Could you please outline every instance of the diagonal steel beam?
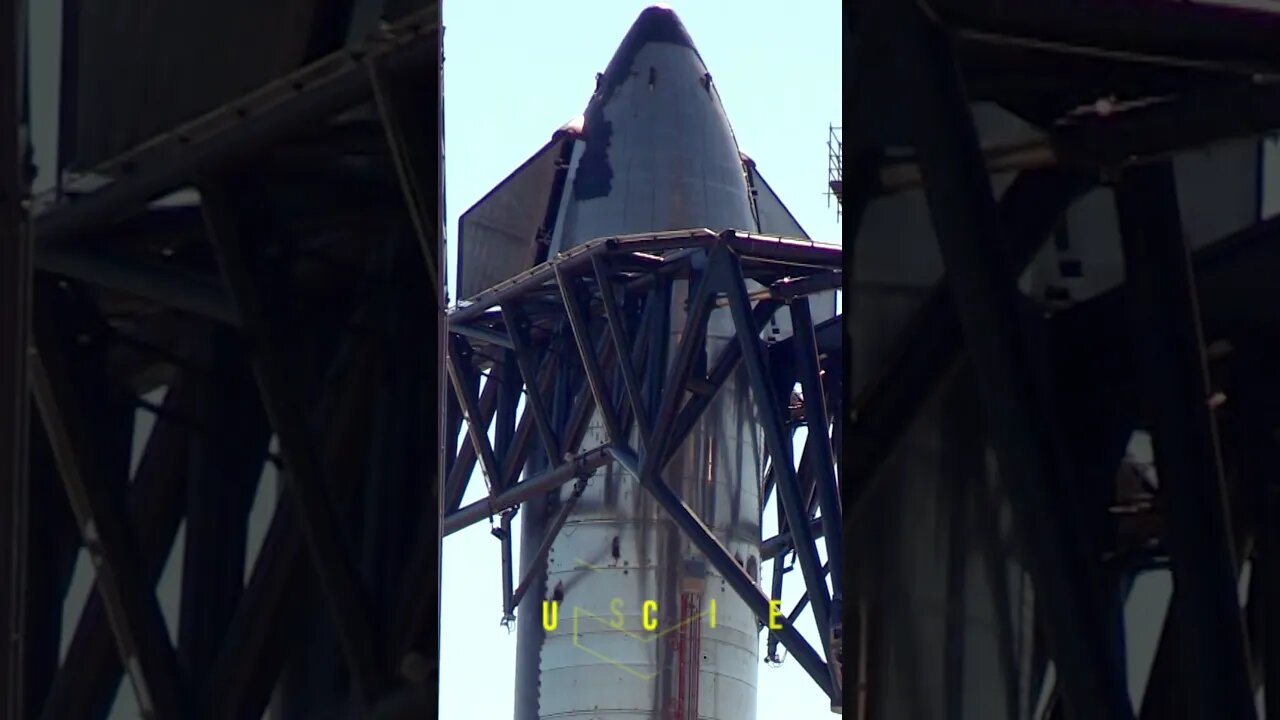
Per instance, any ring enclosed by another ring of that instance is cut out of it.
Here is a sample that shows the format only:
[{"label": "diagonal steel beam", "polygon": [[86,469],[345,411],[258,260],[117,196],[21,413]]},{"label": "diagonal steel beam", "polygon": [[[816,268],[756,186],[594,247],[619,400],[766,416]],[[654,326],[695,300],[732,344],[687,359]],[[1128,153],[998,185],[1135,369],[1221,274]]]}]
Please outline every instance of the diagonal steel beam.
[{"label": "diagonal steel beam", "polygon": [[[457,334],[451,334],[449,340],[449,354],[446,362],[454,390],[459,400],[467,426],[468,435],[479,459],[490,496],[502,488],[503,480],[495,454],[487,434],[488,418],[482,426],[478,400],[473,392],[476,385],[475,371],[470,362],[471,350]],[[495,392],[495,411],[500,404],[501,382],[491,374],[487,384],[493,385]]]},{"label": "diagonal steel beam", "polygon": [[329,609],[351,674],[356,696],[372,697],[384,681],[377,663],[376,641],[355,565],[343,537],[335,511],[324,486],[324,468],[308,430],[301,393],[275,340],[281,330],[269,317],[258,284],[243,250],[239,215],[224,186],[208,182],[201,187],[202,205],[209,233],[224,278],[240,312],[244,329],[254,346],[252,362],[263,405],[277,435],[286,470],[283,476],[287,492],[298,510],[298,521]]},{"label": "diagonal steel beam", "polygon": [[[770,601],[760,590],[753,580],[689,507],[677,496],[656,472],[646,476],[641,469],[639,459],[632,451],[624,447],[611,447],[610,452],[621,466],[639,481],[672,518],[684,533],[722,575],[733,590],[744,600],[760,622],[768,627],[770,616]],[[787,649],[825,693],[833,697],[830,673],[826,664],[793,625],[784,621],[780,629],[773,630]]]},{"label": "diagonal steel beam", "polygon": [[31,386],[65,487],[85,545],[95,567],[95,586],[101,596],[123,665],[132,682],[142,716],[148,720],[186,717],[188,700],[156,596],[137,564],[137,542],[99,475],[102,466],[91,446],[92,430],[84,425],[70,385],[67,363],[54,342],[38,341],[40,349],[29,354]]},{"label": "diagonal steel beam", "polygon": [[[437,194],[428,190],[437,184],[440,160],[439,135],[428,130],[440,128],[440,107],[439,78],[431,78],[431,67],[439,68],[438,58],[425,57],[420,65],[391,69],[383,56],[371,58],[368,63],[370,82],[412,223],[421,248],[426,270],[426,280],[438,307],[443,307],[443,287],[439,270],[442,246],[438,208],[443,207]],[[423,75],[429,79],[424,88]]]},{"label": "diagonal steel beam", "polygon": [[[790,527],[793,543],[812,605],[824,649],[830,658],[831,597],[820,569],[821,565],[816,544],[809,531],[807,512],[804,506],[794,465],[790,434],[783,429],[785,408],[780,407],[771,383],[772,376],[763,348],[759,327],[753,323],[752,310],[739,258],[734,254],[725,251],[719,259],[723,276],[723,288],[728,296],[730,308],[764,432],[768,451],[773,461],[778,496]],[[838,678],[832,678],[832,687],[839,692]]]},{"label": "diagonal steel beam", "polygon": [[542,572],[553,542],[586,488],[586,479],[580,476],[570,495],[563,503],[557,513],[548,526],[543,539],[526,570],[523,578],[514,592],[506,611],[510,615],[519,604],[529,589],[536,581],[537,575]]},{"label": "diagonal steel beam", "polygon": [[[717,279],[715,254],[726,252],[719,246],[709,252],[711,257],[696,285],[689,294],[686,318],[676,356],[661,387],[661,400],[652,428],[670,427],[684,398],[689,378],[694,368],[696,358],[705,351],[706,324],[712,309]],[[642,464],[642,472],[646,475],[651,475],[661,470],[667,460],[668,448],[679,435],[667,436],[658,436],[654,446],[645,449]],[[661,330],[666,324],[665,318],[655,315],[653,319]],[[660,373],[661,363],[651,363]]]},{"label": "diagonal steel beam", "polygon": [[1189,649],[1183,660],[1193,662],[1183,674],[1192,704],[1203,717],[1255,718],[1246,641],[1237,592],[1237,564],[1231,534],[1216,423],[1208,399],[1211,393],[1189,248],[1183,233],[1172,165],[1165,162],[1129,169],[1116,189],[1116,203],[1125,253],[1127,281],[1133,293],[1134,348],[1138,355],[1139,381],[1152,422],[1153,444],[1162,497],[1167,500],[1167,535],[1174,579],[1181,601],[1174,606],[1180,634]]},{"label": "diagonal steel beam", "polygon": [[[203,719],[226,720],[260,716],[284,664],[290,635],[301,613],[299,590],[307,586],[307,573],[312,572],[306,561],[307,546],[299,526],[297,504],[280,502],[276,510],[210,676],[204,680],[200,693]],[[339,503],[352,502],[362,473],[368,470],[363,461],[368,441],[368,423],[364,421],[371,396],[367,389],[375,376],[370,351],[357,351],[349,366],[332,385],[336,390],[324,407],[325,426],[324,465],[332,470],[324,479]]]},{"label": "diagonal steel beam", "polygon": [[[184,513],[186,497],[183,484],[177,481],[187,457],[191,431],[169,418],[191,411],[196,395],[189,379],[181,376],[170,387],[163,402],[164,413],[159,415],[130,485],[127,510],[133,534],[137,538],[142,577],[148,588],[154,587],[168,558]],[[118,684],[122,667],[114,642],[102,596],[96,593],[89,597],[76,625],[63,664],[54,680],[40,716],[44,720],[86,718],[104,712]]]},{"label": "diagonal steel beam", "polygon": [[831,438],[831,427],[809,300],[806,296],[791,302],[791,317],[795,335],[796,365],[805,397],[805,415],[811,442],[806,440],[810,461],[809,469],[815,482],[830,572],[832,577],[833,600],[832,617],[840,618],[843,573],[843,541],[840,498]]},{"label": "diagonal steel beam", "polygon": [[[448,510],[455,509],[461,502],[477,460],[476,445],[472,442],[463,442],[451,467],[445,484],[444,507]],[[497,383],[487,384],[481,392],[478,409],[480,426],[487,428],[491,422],[497,406],[498,390]],[[461,402],[451,381],[449,387],[451,399],[457,401],[458,415],[458,429],[460,427],[465,414],[462,410]],[[472,379],[478,383],[478,374]]]},{"label": "diagonal steel beam", "polygon": [[210,328],[200,358],[212,366],[214,374],[202,387],[200,402],[204,429],[191,443],[186,477],[188,489],[181,600],[178,627],[178,657],[186,677],[197,678],[209,676],[244,586],[249,515],[268,448],[272,429],[257,397],[253,376],[230,329]]},{"label": "diagonal steel beam", "polygon": [[925,194],[966,345],[978,377],[1001,469],[1014,511],[1014,522],[1045,617],[1044,625],[1070,714],[1116,720],[1133,717],[1126,689],[1119,682],[1120,662],[1104,641],[1102,609],[1093,595],[1089,569],[1053,492],[1063,486],[1054,463],[1055,430],[1040,393],[1017,303],[1017,289],[1002,247],[991,240],[1003,234],[974,123],[948,38],[909,3],[878,2],[889,22],[881,30],[891,33],[914,80],[907,87],[914,127],[912,133],[924,176]]},{"label": "diagonal steel beam", "polygon": [[[620,442],[624,440],[621,434],[621,424],[602,370],[601,363],[592,341],[582,301],[584,290],[580,280],[568,277],[558,264],[556,270],[557,283],[565,305],[566,313],[595,404],[605,427],[610,442]],[[626,349],[620,347],[617,353],[625,359]]]},{"label": "diagonal steel beam", "polygon": [[556,465],[559,443],[554,432],[549,409],[546,403],[544,390],[541,386],[536,359],[529,334],[530,323],[526,313],[516,306],[508,304],[502,307],[525,389],[526,399],[526,413],[530,413],[542,441],[549,465]]},{"label": "diagonal steel beam", "polygon": [[[855,397],[848,397],[844,403],[845,416],[850,417],[848,433],[852,445],[847,468],[842,478],[842,491],[856,499],[872,494],[871,483],[885,481],[876,472],[945,377],[956,371],[964,352],[960,323],[944,277],[900,335],[903,340],[881,365],[882,371]],[[1013,272],[1021,273],[1051,233],[1070,204],[1093,184],[1089,177],[1055,170],[1022,172],[1004,193],[998,207],[1001,224],[1006,229],[1007,257]],[[858,386],[851,382],[845,387],[848,394]]]},{"label": "diagonal steel beam", "polygon": [[[738,368],[742,359],[742,347],[738,344],[731,344],[725,347],[715,365],[707,377],[708,387],[688,400],[681,409],[675,420],[675,437],[686,437],[719,390]],[[766,299],[757,303],[752,312],[754,324],[761,328],[784,304],[778,299]]]},{"label": "diagonal steel beam", "polygon": [[609,274],[610,270],[607,262],[593,255],[592,262],[610,332],[619,358],[618,363],[632,411],[632,416],[639,430],[642,447],[647,448],[650,444],[651,428],[649,424],[649,414],[643,398],[643,387],[630,351],[634,346],[626,329],[624,319],[615,294],[615,286]]}]

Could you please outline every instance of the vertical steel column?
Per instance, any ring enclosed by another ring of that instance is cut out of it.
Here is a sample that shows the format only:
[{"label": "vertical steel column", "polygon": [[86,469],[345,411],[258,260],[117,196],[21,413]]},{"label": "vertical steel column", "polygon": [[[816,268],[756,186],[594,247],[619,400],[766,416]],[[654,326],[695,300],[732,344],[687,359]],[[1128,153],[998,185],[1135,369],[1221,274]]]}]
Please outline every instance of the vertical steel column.
[{"label": "vertical steel column", "polygon": [[929,209],[966,344],[981,387],[1004,482],[1014,509],[1014,521],[1045,618],[1044,626],[1062,682],[1063,695],[1071,717],[1113,719],[1133,717],[1126,691],[1120,681],[1119,662],[1103,642],[1101,609],[1093,595],[1089,569],[1070,537],[1073,529],[1062,515],[1054,490],[1060,487],[1053,459],[1054,424],[1039,393],[1017,303],[1017,289],[1000,241],[1002,230],[975,127],[947,37],[925,19],[914,3],[891,0],[893,24],[881,28],[902,45],[911,79],[907,84],[916,145]]},{"label": "vertical steel column", "polygon": [[1142,393],[1150,412],[1157,469],[1166,512],[1167,533],[1176,590],[1179,633],[1186,644],[1181,657],[1194,664],[1194,671],[1185,673],[1199,718],[1255,718],[1245,635],[1238,598],[1235,555],[1230,530],[1216,425],[1209,402],[1210,390],[1189,248],[1183,233],[1172,165],[1166,162],[1128,170],[1115,193],[1125,253],[1127,280],[1132,293],[1135,342]]},{"label": "vertical steel column", "polygon": [[27,572],[28,496],[28,451],[29,403],[26,360],[29,337],[31,291],[30,231],[23,203],[28,191],[19,143],[19,130],[22,113],[22,38],[25,34],[25,0],[3,0],[0,4],[0,294],[0,399],[0,720],[24,720],[31,713],[24,690],[24,619],[23,594]]}]

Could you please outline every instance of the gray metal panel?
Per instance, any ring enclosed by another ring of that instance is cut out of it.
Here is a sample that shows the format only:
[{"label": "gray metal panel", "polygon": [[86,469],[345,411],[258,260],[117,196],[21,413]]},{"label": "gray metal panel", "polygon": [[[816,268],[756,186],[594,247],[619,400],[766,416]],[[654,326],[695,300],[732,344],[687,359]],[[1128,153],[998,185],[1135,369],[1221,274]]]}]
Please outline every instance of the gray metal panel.
[{"label": "gray metal panel", "polygon": [[749,174],[758,220],[759,231],[763,234],[810,239],[808,235],[763,177],[753,161],[747,161],[745,165]]},{"label": "gray metal panel", "polygon": [[460,298],[468,298],[531,267],[536,259],[536,238],[545,221],[553,187],[553,179],[565,142],[572,141],[568,135],[559,135],[461,216],[459,223],[458,291]]},{"label": "gray metal panel", "polygon": [[[1263,143],[1255,140],[1223,144],[1183,153],[1173,157],[1183,228],[1193,248],[1203,247],[1257,222],[1262,214],[1259,189]],[[1033,298],[1043,299],[1049,287],[1065,288],[1069,293],[1071,303],[1086,300],[1119,285],[1125,277],[1114,199],[1110,189],[1102,188],[1093,191],[1077,202],[1067,214],[1067,233],[1065,246],[1049,243],[1041,251],[1023,278],[1023,291]],[[1081,275],[1077,277],[1062,274],[1063,261],[1078,261]]]},{"label": "gray metal panel", "polygon": [[74,168],[87,169],[168,129],[234,99],[303,64],[316,26],[326,18],[328,0],[279,0],[275,2],[192,0],[177,3],[166,0],[79,0],[65,9],[73,14],[74,36],[64,39],[75,57],[74,88],[69,89],[74,100],[75,138],[68,159]]}]

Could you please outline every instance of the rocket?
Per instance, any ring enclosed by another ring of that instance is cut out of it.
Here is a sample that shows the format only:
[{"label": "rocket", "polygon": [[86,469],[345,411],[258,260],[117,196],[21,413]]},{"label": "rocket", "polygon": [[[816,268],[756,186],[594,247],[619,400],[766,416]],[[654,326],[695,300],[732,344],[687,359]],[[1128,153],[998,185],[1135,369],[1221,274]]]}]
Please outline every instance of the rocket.
[{"label": "rocket", "polygon": [[[591,718],[601,720],[751,720],[755,718],[760,639],[758,620],[640,486],[618,466],[606,466],[595,472],[553,541],[545,568],[517,608],[516,720]],[[584,113],[555,132],[550,142],[461,216],[459,224],[458,296],[468,298],[582,243],[601,237],[698,228],[809,238],[737,143],[710,72],[676,13],[662,5],[642,10],[601,75]],[[672,441],[680,447],[663,472],[664,479],[759,583],[764,441],[744,369],[722,387],[689,436]],[[546,533],[548,518],[573,490],[567,485],[549,499],[526,503],[522,510],[520,571],[527,570]],[[736,338],[727,307],[712,312],[706,339],[708,363]],[[674,285],[664,344],[673,355],[684,321],[688,280]],[[813,300],[816,322],[835,315],[833,292]],[[586,449],[609,441],[597,417],[581,446]],[[767,333],[778,339],[789,334],[788,316],[780,311]]]}]

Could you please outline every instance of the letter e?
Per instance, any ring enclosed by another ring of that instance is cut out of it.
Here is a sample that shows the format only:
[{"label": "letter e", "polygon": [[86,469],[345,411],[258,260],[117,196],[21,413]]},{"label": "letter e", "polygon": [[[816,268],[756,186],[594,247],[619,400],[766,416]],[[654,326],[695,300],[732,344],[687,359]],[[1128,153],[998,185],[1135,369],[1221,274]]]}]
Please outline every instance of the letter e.
[{"label": "letter e", "polygon": [[782,601],[779,599],[772,599],[768,602],[770,607],[769,614],[769,628],[775,630],[783,628],[782,624],[776,620],[781,616],[781,605]]}]

